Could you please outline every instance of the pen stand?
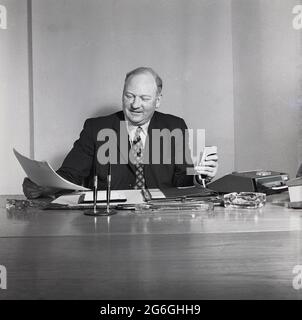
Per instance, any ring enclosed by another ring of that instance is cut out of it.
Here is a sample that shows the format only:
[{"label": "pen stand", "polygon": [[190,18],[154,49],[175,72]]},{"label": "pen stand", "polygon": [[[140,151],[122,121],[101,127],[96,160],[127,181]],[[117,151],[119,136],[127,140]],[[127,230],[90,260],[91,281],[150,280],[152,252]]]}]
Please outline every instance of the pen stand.
[{"label": "pen stand", "polygon": [[111,209],[110,206],[110,199],[111,189],[110,184],[111,186],[111,165],[109,161],[108,167],[107,180],[106,201],[106,207],[98,208],[97,207],[98,184],[98,178],[97,174],[94,175],[94,179],[93,198],[93,208],[84,211],[84,215],[93,216],[109,216],[117,213],[116,209]]},{"label": "pen stand", "polygon": [[108,216],[113,215],[117,213],[117,210],[109,208],[100,208],[98,209],[94,208],[92,209],[88,209],[84,211],[84,215],[93,216]]}]

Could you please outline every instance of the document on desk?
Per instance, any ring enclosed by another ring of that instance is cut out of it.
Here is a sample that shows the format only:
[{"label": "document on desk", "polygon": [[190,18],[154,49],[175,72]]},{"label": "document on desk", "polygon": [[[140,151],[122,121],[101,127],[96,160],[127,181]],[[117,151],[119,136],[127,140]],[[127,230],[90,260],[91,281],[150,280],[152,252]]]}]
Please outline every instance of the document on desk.
[{"label": "document on desk", "polygon": [[151,189],[148,189],[150,193],[151,197],[152,200],[157,199],[165,199],[166,197],[163,192],[159,189],[155,188]]},{"label": "document on desk", "polygon": [[[86,208],[92,206],[92,202],[87,202],[83,201],[83,197],[85,196],[86,192],[74,192],[74,193],[63,195],[59,197],[52,201],[50,205],[55,204],[54,208],[60,208],[56,205],[61,205],[64,210],[64,206],[68,206],[70,209],[75,208]],[[139,204],[144,203],[143,196],[142,198],[141,190],[129,189],[131,190],[113,190],[111,194],[111,198],[118,199],[119,197],[123,201],[112,201],[111,203],[115,205],[120,204]],[[106,195],[106,191],[101,191],[101,189],[98,193],[98,198],[105,199]],[[90,196],[88,194],[87,200],[92,199],[92,191]],[[101,203],[98,202],[98,206],[105,205],[105,202]],[[125,196],[126,202],[124,199]]]},{"label": "document on desk", "polygon": [[45,161],[40,161],[32,160],[26,157],[18,152],[14,149],[13,150],[15,155],[21,166],[29,178],[31,180],[40,186],[57,188],[61,189],[74,190],[80,190],[84,191],[89,189],[76,184],[72,183],[58,175],[50,165]]}]

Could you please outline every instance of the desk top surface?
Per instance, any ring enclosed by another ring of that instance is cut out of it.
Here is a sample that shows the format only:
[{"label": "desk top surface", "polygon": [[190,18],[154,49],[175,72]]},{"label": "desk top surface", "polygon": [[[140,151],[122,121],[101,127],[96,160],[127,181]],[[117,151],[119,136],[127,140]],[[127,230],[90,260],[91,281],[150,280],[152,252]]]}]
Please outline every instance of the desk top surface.
[{"label": "desk top surface", "polygon": [[12,210],[8,212],[5,208],[7,199],[18,198],[22,200],[23,196],[0,196],[0,237],[45,236],[84,236],[99,234],[124,234],[128,235],[143,234],[148,234],[219,233],[256,232],[291,231],[302,229],[302,210],[287,208],[288,198],[288,193],[268,197],[266,205],[259,209],[228,209],[221,207],[215,207],[214,212],[205,211],[198,213],[181,211],[156,213],[140,213],[133,211],[120,211],[115,215],[108,217],[93,217],[85,216],[82,210],[42,210],[34,208],[29,208],[25,210]]},{"label": "desk top surface", "polygon": [[268,197],[268,201],[262,209],[228,209],[217,206],[212,214],[205,212],[200,214],[176,212],[149,214],[141,214],[124,210],[113,216],[97,218],[86,216],[79,210],[53,210],[47,211],[34,208],[23,210],[7,211],[5,207],[7,198],[18,198],[14,196],[1,196],[0,223],[0,264],[6,266],[8,275],[8,290],[0,290],[0,298],[7,299],[217,299],[302,299],[302,290],[293,289],[293,269],[295,265],[302,265],[301,245],[302,237],[302,210],[287,209],[288,193]]}]

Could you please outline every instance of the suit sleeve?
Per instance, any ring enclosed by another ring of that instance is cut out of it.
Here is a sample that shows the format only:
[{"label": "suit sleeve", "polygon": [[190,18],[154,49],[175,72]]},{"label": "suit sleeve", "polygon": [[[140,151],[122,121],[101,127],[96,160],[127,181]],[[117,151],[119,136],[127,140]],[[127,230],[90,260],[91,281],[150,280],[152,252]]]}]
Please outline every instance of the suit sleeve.
[{"label": "suit sleeve", "polygon": [[184,120],[180,118],[180,122],[179,127],[182,131],[183,135],[183,144],[181,145],[182,144],[175,145],[175,150],[176,154],[181,152],[183,157],[183,160],[181,164],[174,164],[174,170],[173,185],[176,187],[186,186],[190,186],[194,184],[193,179],[194,175],[188,173],[192,172],[194,166],[192,161],[191,156],[189,145],[188,134],[186,134],[188,128]]},{"label": "suit sleeve", "polygon": [[74,143],[73,147],[66,157],[61,167],[57,171],[58,174],[69,181],[80,185],[83,183],[83,179],[89,176],[92,168],[94,159],[95,143],[94,138],[92,132],[92,123],[91,119],[86,120],[82,131],[81,131],[79,139]]}]

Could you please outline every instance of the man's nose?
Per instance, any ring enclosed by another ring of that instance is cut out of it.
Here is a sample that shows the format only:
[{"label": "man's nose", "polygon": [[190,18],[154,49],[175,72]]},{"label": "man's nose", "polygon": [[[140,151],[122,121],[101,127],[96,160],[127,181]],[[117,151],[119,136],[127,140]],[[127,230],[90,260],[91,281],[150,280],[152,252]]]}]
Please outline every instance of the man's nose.
[{"label": "man's nose", "polygon": [[131,107],[134,109],[136,109],[140,107],[140,98],[139,97],[135,97],[133,100],[132,104],[131,102]]}]

